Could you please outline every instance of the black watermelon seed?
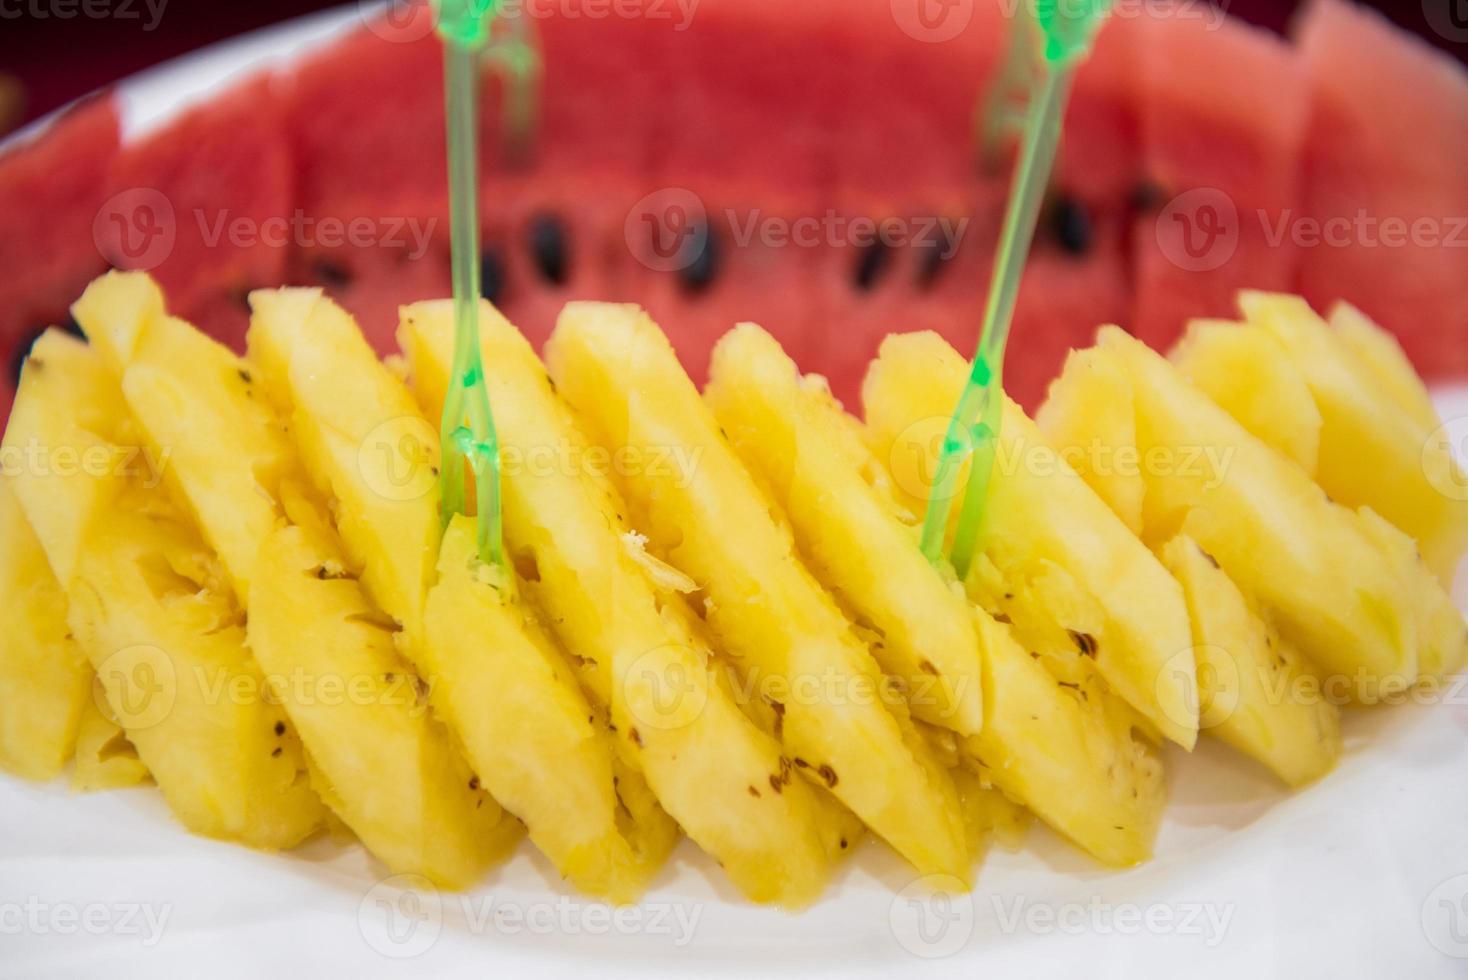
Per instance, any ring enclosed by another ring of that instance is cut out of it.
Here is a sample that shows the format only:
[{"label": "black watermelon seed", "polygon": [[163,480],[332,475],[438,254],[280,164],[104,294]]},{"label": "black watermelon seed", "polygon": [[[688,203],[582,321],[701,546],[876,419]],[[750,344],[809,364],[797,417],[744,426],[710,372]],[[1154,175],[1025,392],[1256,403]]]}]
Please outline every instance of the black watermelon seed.
[{"label": "black watermelon seed", "polygon": [[921,246],[917,279],[919,286],[924,289],[931,288],[946,268],[951,256],[945,254],[944,246],[935,243]]},{"label": "black watermelon seed", "polygon": [[862,291],[871,291],[891,261],[891,251],[884,242],[877,241],[863,247],[858,255],[855,273],[855,286]]},{"label": "black watermelon seed", "polygon": [[566,230],[560,219],[555,214],[541,213],[531,219],[528,231],[529,246],[536,267],[542,277],[548,282],[555,285],[562,285],[568,280],[570,259]]},{"label": "black watermelon seed", "polygon": [[350,271],[337,263],[325,259],[316,261],[313,268],[314,277],[321,285],[331,289],[337,289],[344,288],[350,285],[353,277]]},{"label": "black watermelon seed", "polygon": [[706,222],[697,226],[684,242],[678,274],[680,283],[687,293],[702,293],[711,286],[717,274],[719,259],[719,248],[716,237]]},{"label": "black watermelon seed", "polygon": [[1155,180],[1146,179],[1139,182],[1133,189],[1130,202],[1133,209],[1139,212],[1150,212],[1159,208],[1166,196],[1164,190]]},{"label": "black watermelon seed", "polygon": [[1093,242],[1093,228],[1090,214],[1085,205],[1069,197],[1063,197],[1057,202],[1052,217],[1052,225],[1055,236],[1062,248],[1068,253],[1075,256],[1082,256],[1089,252]]},{"label": "black watermelon seed", "polygon": [[87,339],[84,332],[72,314],[68,314],[64,322],[59,325],[64,332],[84,341]]},{"label": "black watermelon seed", "polygon": [[505,281],[503,260],[497,248],[487,242],[481,245],[480,278],[480,290],[482,298],[497,305],[504,292]]}]

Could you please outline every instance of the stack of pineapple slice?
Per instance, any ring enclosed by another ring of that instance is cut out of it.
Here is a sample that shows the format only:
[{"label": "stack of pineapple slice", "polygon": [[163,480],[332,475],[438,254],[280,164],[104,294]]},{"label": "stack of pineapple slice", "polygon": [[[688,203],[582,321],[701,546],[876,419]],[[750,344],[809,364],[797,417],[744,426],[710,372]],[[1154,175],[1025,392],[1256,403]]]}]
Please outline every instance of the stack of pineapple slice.
[{"label": "stack of pineapple slice", "polygon": [[756,325],[740,325],[717,346],[706,391],[694,388],[657,325],[634,306],[570,304],[540,361],[514,327],[485,305],[481,339],[503,445],[505,568],[477,561],[473,517],[439,522],[436,425],[451,371],[452,307],[443,301],[403,309],[400,359],[379,363],[349,316],[316,289],[254,292],[248,354],[241,359],[174,317],[146,274],[110,274],[92,284],[74,310],[90,344],[51,331],[32,349],[3,446],[21,464],[0,481],[0,584],[12,598],[0,615],[0,765],[30,778],[51,779],[73,758],[74,785],[90,789],[154,781],[189,830],[264,848],[289,848],[338,820],[390,869],[466,888],[527,835],[577,890],[616,902],[636,900],[684,833],[752,900],[797,906],[811,902],[868,829],[923,873],[967,880],[990,839],[1016,847],[1031,813],[1107,865],[1145,861],[1166,805],[1161,746],[1212,734],[1297,787],[1323,776],[1340,756],[1340,704],[1377,702],[1462,667],[1468,638],[1445,589],[1468,541],[1468,505],[1442,489],[1463,485],[1422,386],[1390,339],[1348,306],[1325,322],[1294,298],[1245,294],[1242,323],[1197,323],[1168,362],[1113,328],[1071,359],[1036,423],[1008,404],[980,556],[965,582],[924,560],[915,543],[936,453],[967,366],[933,334],[889,337],[868,375],[859,422]]}]

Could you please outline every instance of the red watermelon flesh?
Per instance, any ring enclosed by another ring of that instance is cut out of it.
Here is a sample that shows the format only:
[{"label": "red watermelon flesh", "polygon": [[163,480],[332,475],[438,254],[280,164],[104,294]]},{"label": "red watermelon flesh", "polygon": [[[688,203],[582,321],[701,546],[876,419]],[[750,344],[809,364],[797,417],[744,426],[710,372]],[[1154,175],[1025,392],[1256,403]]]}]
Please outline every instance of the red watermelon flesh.
[{"label": "red watermelon flesh", "polygon": [[1314,97],[1305,154],[1304,215],[1316,222],[1345,218],[1333,245],[1329,237],[1304,251],[1298,285],[1307,298],[1322,308],[1344,297],[1396,333],[1419,370],[1430,377],[1450,377],[1468,372],[1468,72],[1422,43],[1397,31],[1376,15],[1338,2],[1316,2],[1299,24],[1299,41]]},{"label": "red watermelon flesh", "polygon": [[188,112],[162,130],[125,146],[110,168],[107,187],[118,203],[119,219],[106,226],[101,247],[114,267],[148,269],[166,290],[173,312],[196,322],[227,343],[241,348],[248,319],[244,295],[253,288],[284,282],[290,256],[300,237],[293,224],[293,166],[271,80],[260,78],[248,82],[202,108]]},{"label": "red watermelon flesh", "polygon": [[400,22],[379,19],[306,58],[288,78],[286,100],[289,138],[295,161],[297,183],[296,204],[313,217],[442,212],[447,192],[441,47],[431,29],[427,4],[412,9],[412,16]]},{"label": "red watermelon flesh", "polygon": [[[0,295],[0,347],[14,360],[23,355],[39,328],[68,321],[68,306],[90,279],[106,268],[92,231],[107,196],[105,176],[120,139],[115,100],[108,94],[78,104],[51,124],[44,133],[0,155]],[[0,381],[0,411],[8,412],[12,377],[9,370]]]},{"label": "red watermelon flesh", "polygon": [[[597,298],[642,302],[661,317],[696,375],[705,372],[707,348],[733,322],[753,318],[773,329],[807,368],[826,372],[849,402],[879,336],[889,330],[935,327],[966,350],[973,345],[1007,173],[981,174],[974,165],[972,110],[998,63],[1004,0],[959,0],[951,9],[970,8],[967,30],[945,40],[919,40],[903,27],[909,0],[855,6],[831,0],[701,0],[688,27],[627,14],[627,6],[537,1],[532,16],[546,62],[537,140],[530,160],[514,168],[501,139],[501,82],[486,81],[482,227],[488,255],[499,256],[503,306],[538,339],[566,299]],[[1052,198],[1019,301],[1009,385],[1031,405],[1070,344],[1086,341],[1096,323],[1136,310],[1152,340],[1164,340],[1184,316],[1230,311],[1232,285],[1289,285],[1299,278],[1286,249],[1263,249],[1249,236],[1220,272],[1186,276],[1164,265],[1153,216],[1133,226],[1134,202],[1147,172],[1165,180],[1163,196],[1204,183],[1223,188],[1243,212],[1295,202],[1288,188],[1300,162],[1287,151],[1299,99],[1287,82],[1297,55],[1233,26],[1206,33],[1160,23],[1151,5],[1117,13],[1077,81]],[[415,261],[383,247],[297,247],[289,254],[286,282],[327,284],[358,314],[380,348],[388,351],[398,303],[448,291],[440,59],[432,34],[414,19],[391,40],[365,27],[303,62],[288,79],[287,128],[296,177],[292,201],[311,217],[440,218],[430,256]],[[838,236],[807,249],[737,243],[724,210],[733,206],[739,221],[774,218],[972,216],[961,254],[937,267],[915,250],[895,250],[880,275],[861,288],[854,269],[871,260]],[[719,227],[720,258],[713,268],[656,271],[640,262],[627,231],[645,196],[672,187],[692,193]],[[1418,182],[1432,201],[1414,197],[1370,146],[1344,146],[1345,123],[1332,119],[1313,171],[1331,176],[1310,199],[1318,209],[1345,209],[1353,177],[1398,211],[1450,200],[1451,169]],[[527,229],[546,213],[560,216],[569,272],[554,283],[527,242]],[[207,321],[230,316],[242,287],[210,273],[195,304]],[[1322,261],[1304,278],[1319,303],[1372,276],[1352,268],[1348,285]],[[1429,300],[1398,284],[1390,295],[1416,314]],[[1456,164],[1463,156],[1438,149],[1459,138],[1438,127],[1432,152]],[[1463,321],[1432,317],[1456,330],[1435,343],[1462,348]],[[1462,106],[1462,76],[1453,75],[1445,100]],[[1380,317],[1385,303],[1352,296]]]},{"label": "red watermelon flesh", "polygon": [[[935,188],[961,194],[979,175],[974,116],[983,87],[994,75],[1006,31],[999,0],[976,0],[944,7],[922,0],[896,0],[894,4],[852,5],[851,13],[838,15],[832,64],[822,70],[839,73],[836,125],[831,135],[841,206],[851,209],[857,200],[871,200],[879,212],[857,211],[878,218]],[[929,19],[918,19],[919,8],[928,8]]]},{"label": "red watermelon flesh", "polygon": [[1292,286],[1300,257],[1288,237],[1272,240],[1299,194],[1298,169],[1309,104],[1303,73],[1289,46],[1275,36],[1237,21],[1227,21],[1216,31],[1203,19],[1175,16],[1149,19],[1141,103],[1146,164],[1150,180],[1160,191],[1159,210],[1139,216],[1134,239],[1137,289],[1133,331],[1159,350],[1174,341],[1189,318],[1236,315],[1239,288],[1286,289]]},{"label": "red watermelon flesh", "polygon": [[[1139,108],[1141,82],[1138,63],[1144,53],[1149,16],[1141,16],[1134,5],[1124,5],[1099,32],[1090,58],[1078,69],[1065,119],[1064,132],[1055,163],[1055,180],[1072,196],[1090,208],[1121,212],[1129,207],[1142,171]],[[1143,8],[1150,14],[1153,7]]]}]

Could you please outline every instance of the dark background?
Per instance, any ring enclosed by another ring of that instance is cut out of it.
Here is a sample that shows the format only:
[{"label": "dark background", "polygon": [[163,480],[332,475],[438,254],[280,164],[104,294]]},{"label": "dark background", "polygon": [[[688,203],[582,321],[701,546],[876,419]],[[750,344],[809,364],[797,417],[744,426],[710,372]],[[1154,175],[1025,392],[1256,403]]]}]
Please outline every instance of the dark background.
[{"label": "dark background", "polygon": [[[335,0],[167,0],[154,30],[143,30],[150,18],[144,0],[86,0],[121,10],[128,3],[137,19],[38,18],[30,10],[55,10],[57,2],[79,4],[85,0],[0,0],[0,103],[10,104],[9,118],[0,106],[0,132],[46,113],[87,92],[158,63],[228,37],[338,4]],[[1468,6],[1468,0],[1369,0],[1369,5],[1378,8],[1403,27],[1421,35],[1459,59],[1468,61],[1468,45],[1454,44],[1431,31],[1423,12],[1423,4]],[[1285,28],[1298,3],[1294,0],[1229,0],[1220,4],[1231,12],[1279,31]],[[886,0],[850,0],[854,2],[882,2]]]}]

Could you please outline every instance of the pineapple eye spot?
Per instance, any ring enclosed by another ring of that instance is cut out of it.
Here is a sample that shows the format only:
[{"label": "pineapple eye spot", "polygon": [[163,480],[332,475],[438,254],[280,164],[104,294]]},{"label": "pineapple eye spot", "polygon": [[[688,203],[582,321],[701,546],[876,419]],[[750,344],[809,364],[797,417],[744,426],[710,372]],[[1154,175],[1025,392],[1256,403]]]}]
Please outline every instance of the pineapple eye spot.
[{"label": "pineapple eye spot", "polygon": [[533,553],[527,550],[516,552],[512,557],[516,574],[522,581],[531,582],[539,582],[540,578],[537,561]]}]

